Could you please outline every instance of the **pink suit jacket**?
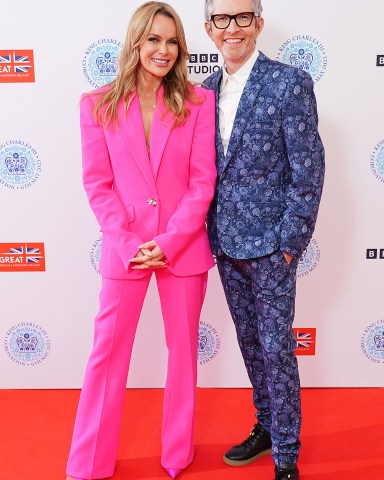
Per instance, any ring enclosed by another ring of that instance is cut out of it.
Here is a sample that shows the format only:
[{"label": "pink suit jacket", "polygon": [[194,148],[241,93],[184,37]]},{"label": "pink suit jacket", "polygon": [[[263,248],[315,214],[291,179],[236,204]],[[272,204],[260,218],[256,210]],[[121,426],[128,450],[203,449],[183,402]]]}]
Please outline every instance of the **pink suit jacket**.
[{"label": "pink suit jacket", "polygon": [[118,128],[112,121],[106,128],[94,121],[93,106],[99,98],[98,94],[84,95],[80,105],[80,114],[83,168],[83,183],[92,209],[103,233],[100,266],[100,272],[103,276],[114,279],[138,278],[148,274],[148,270],[131,270],[129,261],[138,251],[138,246],[147,241],[154,239],[166,256],[169,270],[177,276],[187,276],[202,273],[215,265],[209,244],[205,223],[207,211],[213,197],[216,177],[215,154],[215,93],[195,86],[196,95],[205,98],[204,102],[196,105],[187,103],[191,113],[184,125],[173,128],[171,115],[161,118],[165,109],[163,98],[163,88],[159,90],[156,109],[154,113],[150,142],[150,158],[147,151],[142,118],[138,95],[134,97],[126,115],[122,101],[119,107]]}]

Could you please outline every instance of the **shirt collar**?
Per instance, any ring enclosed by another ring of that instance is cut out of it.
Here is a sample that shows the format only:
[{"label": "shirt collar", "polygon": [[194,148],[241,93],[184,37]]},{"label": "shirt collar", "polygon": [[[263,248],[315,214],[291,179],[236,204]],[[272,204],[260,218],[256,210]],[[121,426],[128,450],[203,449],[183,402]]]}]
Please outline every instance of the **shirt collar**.
[{"label": "shirt collar", "polygon": [[238,71],[231,75],[226,71],[225,64],[223,66],[223,85],[227,85],[226,84],[229,78],[234,79],[237,83],[245,85],[251,72],[254,65],[259,55],[259,52],[256,48],[252,55],[246,62]]}]

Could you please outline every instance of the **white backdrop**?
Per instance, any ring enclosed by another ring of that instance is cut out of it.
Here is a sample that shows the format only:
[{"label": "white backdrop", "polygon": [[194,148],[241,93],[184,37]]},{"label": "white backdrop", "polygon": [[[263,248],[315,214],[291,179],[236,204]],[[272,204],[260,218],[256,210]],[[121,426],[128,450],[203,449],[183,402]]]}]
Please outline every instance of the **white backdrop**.
[{"label": "white backdrop", "polygon": [[[0,36],[0,84],[1,106],[0,152],[0,388],[73,388],[81,386],[85,365],[92,343],[93,318],[96,313],[100,278],[96,271],[100,246],[99,229],[88,206],[81,182],[78,106],[80,94],[107,80],[105,71],[123,41],[130,14],[141,2],[136,0],[107,2],[102,0],[56,3],[45,0],[21,1],[3,3]],[[264,0],[265,27],[257,46],[267,55],[309,69],[316,82],[321,134],[326,148],[326,181],[316,232],[308,250],[300,265],[295,326],[298,330],[298,352],[303,386],[319,387],[384,386],[384,305],[382,292],[384,259],[384,227],[382,212],[384,197],[384,84],[382,19],[384,15],[384,3],[372,0],[361,12],[361,2],[348,0],[330,1]],[[205,387],[245,387],[250,385],[244,368],[216,269],[210,271],[207,298],[203,309],[199,350],[199,385]],[[152,285],[146,300],[137,335],[128,383],[129,387],[163,387],[166,357],[163,329],[156,289]],[[190,78],[201,82],[221,61],[203,26],[203,0],[188,1],[172,0],[172,4],[182,17],[191,55]],[[35,72],[35,82],[19,82],[31,73]]]}]

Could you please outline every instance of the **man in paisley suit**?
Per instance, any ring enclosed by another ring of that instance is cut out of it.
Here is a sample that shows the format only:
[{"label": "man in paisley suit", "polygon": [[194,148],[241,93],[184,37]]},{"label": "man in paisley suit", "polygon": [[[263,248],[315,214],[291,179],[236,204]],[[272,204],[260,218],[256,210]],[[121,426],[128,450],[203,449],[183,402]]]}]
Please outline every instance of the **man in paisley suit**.
[{"label": "man in paisley suit", "polygon": [[229,308],[235,325],[239,344],[253,389],[253,398],[258,420],[247,439],[225,452],[224,461],[231,465],[245,465],[271,452],[275,463],[275,480],[298,480],[297,462],[300,446],[299,436],[301,423],[300,386],[295,349],[296,343],[292,330],[295,302],[296,274],[299,258],[309,242],[315,226],[324,179],[324,151],[317,127],[318,119],[312,79],[306,72],[269,59],[256,49],[256,40],[264,25],[261,0],[205,0],[206,31],[224,58],[224,68],[216,71],[204,83],[216,92],[217,112],[217,129],[216,140],[218,177],[215,196],[209,214],[209,234]]}]

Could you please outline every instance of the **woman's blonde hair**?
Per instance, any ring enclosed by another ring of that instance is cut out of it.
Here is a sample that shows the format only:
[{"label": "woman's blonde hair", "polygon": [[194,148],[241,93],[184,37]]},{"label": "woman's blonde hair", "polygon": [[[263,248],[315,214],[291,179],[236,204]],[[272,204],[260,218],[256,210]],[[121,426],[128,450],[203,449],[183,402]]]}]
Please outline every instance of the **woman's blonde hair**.
[{"label": "woman's blonde hair", "polygon": [[164,99],[166,107],[166,112],[172,113],[175,119],[174,124],[176,126],[184,123],[187,119],[190,112],[185,104],[185,100],[194,103],[200,103],[200,99],[195,96],[193,87],[187,78],[187,67],[186,62],[189,57],[183,26],[179,16],[171,6],[164,2],[150,1],[139,7],[134,13],[129,24],[124,46],[119,58],[119,68],[117,76],[108,89],[99,93],[101,97],[95,105],[95,120],[106,126],[112,121],[117,125],[118,119],[118,102],[123,99],[126,113],[137,89],[136,85],[138,71],[140,63],[140,47],[149,34],[155,15],[159,14],[172,19],[175,23],[179,49],[177,58],[173,67],[164,78],[162,82],[164,89]]}]

